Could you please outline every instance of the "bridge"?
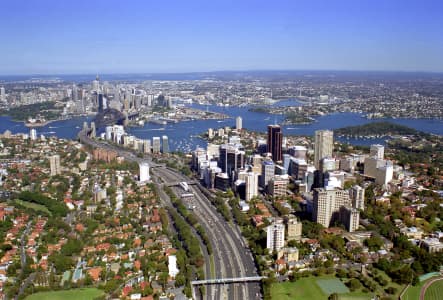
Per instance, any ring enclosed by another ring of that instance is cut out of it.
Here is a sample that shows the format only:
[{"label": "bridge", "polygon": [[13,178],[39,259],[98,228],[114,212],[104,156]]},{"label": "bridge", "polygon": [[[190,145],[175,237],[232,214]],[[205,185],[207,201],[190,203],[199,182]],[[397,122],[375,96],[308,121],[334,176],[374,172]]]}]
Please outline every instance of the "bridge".
[{"label": "bridge", "polygon": [[[176,181],[178,182],[173,182],[165,183],[164,185],[168,187],[176,186],[180,185],[181,182]],[[193,180],[185,182],[189,185],[196,185],[197,183],[197,181]]]},{"label": "bridge", "polygon": [[268,278],[264,276],[253,276],[251,277],[243,277],[231,278],[211,279],[203,280],[191,281],[191,285],[198,285],[215,284],[236,283],[249,282],[260,281],[265,278]]},{"label": "bridge", "polygon": [[117,124],[123,125],[124,122],[126,118],[126,115],[121,112],[117,110],[112,108],[108,108],[100,112],[95,116],[94,121],[97,127],[100,127],[108,125]]}]

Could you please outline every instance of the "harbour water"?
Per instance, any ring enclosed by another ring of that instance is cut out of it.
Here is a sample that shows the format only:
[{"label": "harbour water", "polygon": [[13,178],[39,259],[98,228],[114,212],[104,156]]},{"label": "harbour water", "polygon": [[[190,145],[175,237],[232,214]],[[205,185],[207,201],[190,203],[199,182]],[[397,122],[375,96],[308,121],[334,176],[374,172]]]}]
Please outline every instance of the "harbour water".
[{"label": "harbour water", "polygon": [[[171,150],[191,151],[197,146],[206,146],[206,142],[197,136],[205,131],[209,128],[215,129],[227,126],[234,127],[236,116],[241,116],[243,120],[243,127],[249,130],[265,132],[268,124],[282,123],[284,115],[274,115],[266,113],[251,112],[248,107],[226,107],[211,105],[192,104],[190,106],[195,108],[223,113],[231,117],[223,120],[199,120],[161,125],[146,122],[143,127],[129,127],[127,132],[143,139],[151,139],[155,136],[168,135]],[[283,135],[305,135],[312,136],[315,130],[322,129],[335,129],[348,126],[360,125],[381,120],[370,120],[357,113],[336,113],[317,117],[315,122],[308,124],[284,125],[283,130]],[[37,129],[38,134],[49,136],[54,135],[61,138],[75,139],[78,132],[82,127],[84,121],[90,122],[93,117],[80,117],[68,120],[56,121]],[[383,120],[411,127],[425,132],[443,135],[443,120],[427,119],[383,119]],[[24,126],[23,122],[16,122],[5,116],[0,116],[0,133],[9,130],[13,133],[29,132],[28,128]],[[369,145],[375,143],[384,143],[385,138],[379,139],[340,139],[341,141],[357,145]],[[273,105],[286,106],[298,106],[299,102],[292,99],[278,102]]]}]

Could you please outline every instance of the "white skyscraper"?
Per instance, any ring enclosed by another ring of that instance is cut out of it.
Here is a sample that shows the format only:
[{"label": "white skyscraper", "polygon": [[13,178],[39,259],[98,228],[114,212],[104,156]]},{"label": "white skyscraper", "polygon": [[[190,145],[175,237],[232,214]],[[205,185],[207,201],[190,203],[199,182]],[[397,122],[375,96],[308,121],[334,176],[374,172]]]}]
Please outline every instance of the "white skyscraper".
[{"label": "white skyscraper", "polygon": [[314,163],[316,168],[319,169],[320,167],[320,160],[326,157],[332,157],[333,147],[333,131],[327,130],[318,130],[316,131],[315,132],[315,138],[314,159]]},{"label": "white skyscraper", "polygon": [[53,176],[61,174],[60,157],[59,155],[54,155],[50,157],[50,175]]},{"label": "white skyscraper", "polygon": [[161,148],[161,144],[160,137],[153,137],[152,150],[153,153],[160,153]]},{"label": "white skyscraper", "polygon": [[258,195],[258,174],[257,174],[253,172],[248,172],[246,177],[245,178],[245,200],[248,201],[249,201],[254,197]]},{"label": "white skyscraper", "polygon": [[37,139],[37,132],[35,128],[32,128],[30,131],[30,138],[33,142],[34,141]]},{"label": "white skyscraper", "polygon": [[383,145],[375,144],[370,146],[370,156],[374,157],[374,156],[378,158],[379,159],[384,159],[384,147]]},{"label": "white skyscraper", "polygon": [[281,220],[277,220],[271,225],[266,228],[267,236],[267,242],[266,247],[272,251],[278,251],[282,248],[284,247],[285,226]]},{"label": "white skyscraper", "polygon": [[141,183],[147,182],[150,180],[149,169],[149,164],[145,162],[139,164],[139,170],[140,174],[139,175],[139,179]]},{"label": "white skyscraper", "polygon": [[0,87],[0,101],[6,101],[6,96],[5,89],[4,87]]},{"label": "white skyscraper", "polygon": [[242,119],[240,116],[236,118],[236,130],[238,131],[242,130]]}]

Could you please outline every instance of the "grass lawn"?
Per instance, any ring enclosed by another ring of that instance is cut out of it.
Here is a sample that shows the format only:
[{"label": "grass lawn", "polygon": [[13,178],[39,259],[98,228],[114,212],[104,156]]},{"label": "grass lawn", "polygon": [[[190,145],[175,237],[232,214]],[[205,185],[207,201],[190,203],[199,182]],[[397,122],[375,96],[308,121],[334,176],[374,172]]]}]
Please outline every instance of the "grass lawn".
[{"label": "grass lawn", "polygon": [[50,215],[52,215],[50,211],[44,206],[39,204],[29,202],[18,199],[15,199],[14,202],[26,208],[29,208],[34,210],[38,212],[39,211],[45,212],[46,213]]},{"label": "grass lawn", "polygon": [[[272,285],[271,290],[271,298],[277,300],[290,300],[294,299],[301,300],[327,300],[329,295],[324,294],[322,290],[317,283],[317,281],[330,280],[337,279],[333,276],[323,276],[319,277],[308,277],[300,279],[295,282],[290,282],[276,283]],[[339,294],[339,300],[367,300],[371,299],[371,295],[356,291],[342,294]]]},{"label": "grass lawn", "polygon": [[286,282],[273,284],[271,288],[271,299],[282,300],[298,299],[302,300],[304,299],[309,300],[314,299],[318,300],[327,299],[328,296],[323,294],[323,293],[316,283],[317,277],[309,277],[305,278],[301,278],[295,282]]},{"label": "grass lawn", "polygon": [[40,292],[29,296],[24,300],[74,300],[78,299],[87,300],[91,300],[98,296],[103,295],[103,291],[95,288],[84,288],[80,289],[75,289],[60,291]]},{"label": "grass lawn", "polygon": [[432,284],[426,291],[425,296],[425,300],[437,300],[442,299],[443,281],[443,280],[439,280]]},{"label": "grass lawn", "polygon": [[414,300],[419,299],[419,297],[421,289],[426,282],[427,281],[422,281],[424,282],[420,282],[417,286],[410,286],[406,291],[402,298],[402,300]]}]

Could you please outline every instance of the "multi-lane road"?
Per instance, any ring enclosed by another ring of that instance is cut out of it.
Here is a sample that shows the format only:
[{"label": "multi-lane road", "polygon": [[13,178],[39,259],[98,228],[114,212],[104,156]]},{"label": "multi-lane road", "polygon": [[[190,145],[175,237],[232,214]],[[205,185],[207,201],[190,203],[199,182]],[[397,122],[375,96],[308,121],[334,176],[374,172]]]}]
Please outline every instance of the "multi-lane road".
[{"label": "multi-lane road", "polygon": [[[207,279],[213,279],[258,276],[253,257],[245,242],[237,225],[230,224],[220,215],[207,197],[201,191],[199,186],[190,186],[190,190],[194,195],[195,206],[194,213],[198,218],[200,223],[206,231],[211,243],[213,252],[212,257],[214,265],[215,278],[212,275],[210,271],[211,258],[205,254],[205,271]],[[249,282],[245,283],[234,283],[206,286],[204,299],[224,299],[229,300],[258,299],[262,298],[260,286],[259,282]],[[82,131],[79,134],[80,141],[93,147],[98,147],[118,152],[119,155],[130,161],[134,161],[139,163],[144,160],[136,156],[134,153],[113,145],[102,143],[87,136],[86,132]],[[152,174],[156,182],[180,182],[185,181],[189,183],[190,179],[176,171],[157,165]],[[170,204],[165,193],[158,191],[163,203]],[[175,187],[173,190],[179,198],[181,194],[179,187]]]},{"label": "multi-lane road", "polygon": [[[203,194],[198,186],[189,185],[189,189],[194,195],[195,214],[206,231],[212,245],[213,251],[215,278],[231,278],[257,276],[257,273],[252,255],[245,242],[237,226],[227,223],[223,217],[218,213],[207,197]],[[206,286],[206,293],[204,298],[209,299],[261,299],[259,282],[250,282],[248,283],[235,283],[219,285]],[[190,181],[187,177],[167,168],[156,168],[154,173],[166,182],[175,181]],[[174,189],[178,197],[183,192],[179,186]],[[211,274],[207,274],[207,279],[211,279]]]}]

